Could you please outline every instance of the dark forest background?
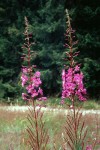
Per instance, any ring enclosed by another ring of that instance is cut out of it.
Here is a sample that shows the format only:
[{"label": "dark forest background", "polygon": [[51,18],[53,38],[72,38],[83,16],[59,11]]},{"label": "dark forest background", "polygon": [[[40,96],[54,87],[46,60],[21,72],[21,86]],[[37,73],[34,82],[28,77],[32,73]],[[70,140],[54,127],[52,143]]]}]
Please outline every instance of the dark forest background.
[{"label": "dark forest background", "polygon": [[79,41],[78,45],[78,49],[80,53],[77,59],[80,64],[81,62],[81,68],[84,73],[85,77],[84,81],[88,92],[88,97],[98,99],[100,98],[100,22],[99,24],[100,18],[100,1],[98,0],[38,0],[0,0],[0,99],[7,99],[8,97],[14,99],[21,97],[21,93],[22,91],[20,78],[22,61],[21,58],[22,50],[21,48],[24,42],[24,36],[23,34],[25,25],[24,24],[24,17],[27,16],[30,24],[30,31],[33,35],[33,38],[36,43],[32,50],[36,51],[37,55],[33,58],[32,63],[36,65],[41,72],[41,76],[43,83],[42,85],[45,95],[52,96],[61,96],[61,72],[64,63],[63,58],[65,50],[64,46],[65,40],[64,34],[66,29],[66,21],[65,8],[69,9],[69,12],[72,19],[72,26],[76,31],[76,36]]}]

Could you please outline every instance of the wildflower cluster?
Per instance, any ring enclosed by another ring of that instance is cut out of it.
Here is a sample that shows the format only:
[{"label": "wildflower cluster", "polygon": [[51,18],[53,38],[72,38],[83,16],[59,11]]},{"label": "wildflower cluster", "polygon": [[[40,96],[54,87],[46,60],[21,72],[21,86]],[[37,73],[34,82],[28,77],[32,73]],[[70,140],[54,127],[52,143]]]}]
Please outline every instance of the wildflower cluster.
[{"label": "wildflower cluster", "polygon": [[22,98],[25,100],[27,100],[31,98],[29,97],[34,98],[41,97],[37,99],[39,100],[46,100],[46,98],[44,97],[41,96],[43,96],[43,92],[41,88],[40,87],[41,83],[42,84],[40,77],[40,73],[41,72],[37,71],[30,77],[29,76],[29,69],[25,67],[23,67],[22,70],[22,74],[21,78],[22,82],[22,87],[25,87],[26,91],[26,93],[22,93]]},{"label": "wildflower cluster", "polygon": [[70,98],[71,100],[72,95],[74,95],[78,97],[80,99],[78,100],[85,101],[86,99],[84,95],[86,94],[86,89],[84,87],[82,79],[83,81],[83,74],[80,70],[80,68],[77,64],[77,66],[74,67],[76,68],[69,68],[67,71],[65,70],[62,71],[62,89],[63,87],[62,95],[62,99],[66,98]]},{"label": "wildflower cluster", "polygon": [[40,86],[41,86],[42,82],[41,83],[40,75],[41,75],[39,71],[34,72],[36,71],[33,70],[37,67],[33,65],[31,65],[32,52],[31,51],[31,45],[35,43],[31,43],[30,40],[31,42],[30,38],[32,37],[30,33],[29,35],[29,27],[27,18],[25,18],[25,25],[26,25],[24,34],[25,36],[25,42],[23,46],[25,52],[22,57],[25,61],[26,63],[27,61],[27,66],[22,66],[22,73],[21,77],[22,83],[22,87],[25,87],[25,93],[22,93],[22,98],[25,100],[31,100],[35,99],[42,100],[46,100],[46,97],[43,97],[43,92]]}]

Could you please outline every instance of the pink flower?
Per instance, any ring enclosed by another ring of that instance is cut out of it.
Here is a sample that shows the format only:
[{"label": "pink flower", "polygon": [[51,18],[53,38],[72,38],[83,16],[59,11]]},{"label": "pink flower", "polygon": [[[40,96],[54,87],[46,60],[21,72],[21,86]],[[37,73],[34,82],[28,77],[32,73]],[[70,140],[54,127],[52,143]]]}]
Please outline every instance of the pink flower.
[{"label": "pink flower", "polygon": [[65,78],[65,74],[66,76],[65,71],[63,68],[62,73],[62,78]]},{"label": "pink flower", "polygon": [[35,91],[33,91],[31,95],[32,99],[33,98],[38,96],[38,93]]},{"label": "pink flower", "polygon": [[41,75],[39,71],[38,71],[33,75],[36,77],[40,78],[40,74]]},{"label": "pink flower", "polygon": [[43,92],[41,88],[39,87],[38,93],[41,95],[43,95]]},{"label": "pink flower", "polygon": [[24,74],[23,73],[21,77],[22,83],[22,87],[24,87],[24,86],[28,80],[28,77]]},{"label": "pink flower", "polygon": [[[23,67],[22,70],[22,74],[21,78],[22,82],[22,87],[24,87],[25,85],[26,93],[28,94],[22,93],[22,98],[25,100],[27,100],[27,97],[34,98],[38,98],[36,97],[40,96],[38,97],[43,96],[43,92],[41,88],[40,89],[41,82],[42,84],[40,77],[40,72],[38,71],[33,75],[31,77],[27,77],[29,76],[29,72],[27,68],[25,67]],[[44,97],[41,98],[41,99],[38,100],[46,100],[46,98]]]},{"label": "pink flower", "polygon": [[75,70],[73,71],[80,71],[80,67],[77,65],[76,67],[75,65]]},{"label": "pink flower", "polygon": [[66,79],[65,75],[66,77],[65,70],[62,70],[62,85],[64,90],[65,88],[65,77]]},{"label": "pink flower", "polygon": [[26,67],[23,67],[22,70],[23,73],[27,74],[28,70]]},{"label": "pink flower", "polygon": [[92,147],[92,145],[87,145],[86,148],[86,150],[93,150]]},{"label": "pink flower", "polygon": [[32,92],[34,88],[31,84],[27,86],[26,89],[28,93],[32,93]]},{"label": "pink flower", "polygon": [[65,102],[63,98],[60,103],[63,105]]},{"label": "pink flower", "polygon": [[26,93],[22,93],[22,98],[25,100],[29,100],[27,98],[27,94]]},{"label": "pink flower", "polygon": [[[83,81],[83,74],[80,70],[80,68],[78,65],[73,68],[69,68],[68,71],[63,70],[62,73],[62,99],[66,98],[70,98],[73,94],[79,98],[79,100],[84,101],[87,99],[85,97],[86,93],[86,89],[84,88]],[[77,71],[79,72],[76,72]]]},{"label": "pink flower", "polygon": [[31,77],[32,85],[36,87],[37,87],[42,83],[39,77],[37,78],[38,77],[34,74],[35,75]]},{"label": "pink flower", "polygon": [[46,97],[42,97],[37,99],[40,101],[42,100],[46,101],[48,99]]}]

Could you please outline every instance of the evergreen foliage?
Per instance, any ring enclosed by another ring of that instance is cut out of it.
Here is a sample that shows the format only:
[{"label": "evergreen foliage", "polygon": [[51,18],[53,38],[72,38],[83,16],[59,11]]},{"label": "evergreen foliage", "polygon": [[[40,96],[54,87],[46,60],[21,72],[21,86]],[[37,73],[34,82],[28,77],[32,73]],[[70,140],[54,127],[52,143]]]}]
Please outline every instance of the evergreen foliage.
[{"label": "evergreen foliage", "polygon": [[20,93],[21,86],[18,81],[20,77],[20,73],[22,62],[20,58],[22,51],[21,47],[24,39],[23,37],[24,25],[24,17],[27,16],[30,24],[30,34],[33,33],[33,38],[36,44],[32,51],[36,51],[36,55],[33,59],[33,64],[37,65],[37,66],[41,72],[42,76],[43,84],[43,89],[47,95],[60,96],[61,92],[61,71],[64,64],[63,62],[63,58],[65,50],[64,46],[65,20],[66,22],[65,15],[65,8],[69,9],[70,14],[72,18],[72,25],[75,30],[77,34],[77,38],[79,41],[78,48],[80,52],[79,59],[78,61],[82,64],[81,66],[83,71],[85,75],[85,83],[89,93],[89,97],[99,98],[100,88],[100,44],[100,31],[99,27],[100,13],[100,2],[97,0],[65,0],[30,0],[32,1],[24,0],[26,1],[20,0],[5,0],[5,2],[2,0],[0,2],[0,25],[1,23],[0,32],[0,91],[0,98],[13,97],[17,97]]}]

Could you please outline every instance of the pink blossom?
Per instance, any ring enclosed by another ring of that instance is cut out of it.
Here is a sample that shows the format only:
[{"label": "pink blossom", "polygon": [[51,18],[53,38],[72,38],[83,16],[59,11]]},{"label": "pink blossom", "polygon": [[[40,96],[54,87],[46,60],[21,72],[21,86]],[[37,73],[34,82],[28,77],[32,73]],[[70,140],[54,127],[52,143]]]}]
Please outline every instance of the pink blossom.
[{"label": "pink blossom", "polygon": [[65,102],[63,98],[60,103],[63,105]]},{"label": "pink blossom", "polygon": [[25,100],[27,100],[27,94],[26,93],[22,93],[22,98]]},{"label": "pink blossom", "polygon": [[75,71],[80,71],[80,67],[77,65],[76,64],[74,72]]},{"label": "pink blossom", "polygon": [[23,67],[22,70],[22,72],[27,74],[28,71],[27,67]]},{"label": "pink blossom", "polygon": [[28,93],[32,93],[32,91],[34,88],[30,83],[26,88],[26,89]]},{"label": "pink blossom", "polygon": [[[31,75],[31,78],[28,70],[26,67],[23,67],[22,70],[22,74],[21,78],[22,82],[22,87],[26,86],[25,87],[26,91],[26,95],[25,93],[22,94],[22,98],[25,100],[29,98],[29,99],[32,98],[38,98],[36,97],[40,96],[38,97],[43,96],[43,92],[41,88],[40,89],[41,82],[42,84],[40,77],[40,72],[38,71],[33,75]],[[41,99],[38,100],[46,100],[46,98],[44,97],[41,98]]]},{"label": "pink blossom", "polygon": [[33,98],[37,96],[38,96],[38,94],[36,90],[33,90],[31,93],[31,97]]},{"label": "pink blossom", "polygon": [[41,95],[43,95],[43,92],[41,88],[39,87],[38,93]]},{"label": "pink blossom", "polygon": [[40,101],[42,100],[46,101],[48,99],[46,97],[42,97],[37,99]]},{"label": "pink blossom", "polygon": [[86,148],[86,150],[93,150],[92,147],[92,145],[87,145]]},{"label": "pink blossom", "polygon": [[65,71],[63,68],[62,73],[62,78],[65,78],[65,74],[66,76]]},{"label": "pink blossom", "polygon": [[24,87],[24,86],[28,80],[28,77],[24,74],[23,73],[21,77],[22,83],[22,87]]},{"label": "pink blossom", "polygon": [[84,101],[86,100],[86,96],[85,98],[86,93],[86,89],[84,88],[83,81],[83,74],[80,70],[80,68],[78,65],[73,68],[69,68],[67,71],[63,70],[62,73],[62,99],[67,98],[69,98],[73,95],[77,96],[79,99],[79,100]]},{"label": "pink blossom", "polygon": [[37,79],[37,76],[35,75],[31,77],[32,85],[36,87],[37,87],[42,83],[39,77]]},{"label": "pink blossom", "polygon": [[39,71],[38,71],[33,75],[36,77],[40,78],[40,74],[41,75]]}]

